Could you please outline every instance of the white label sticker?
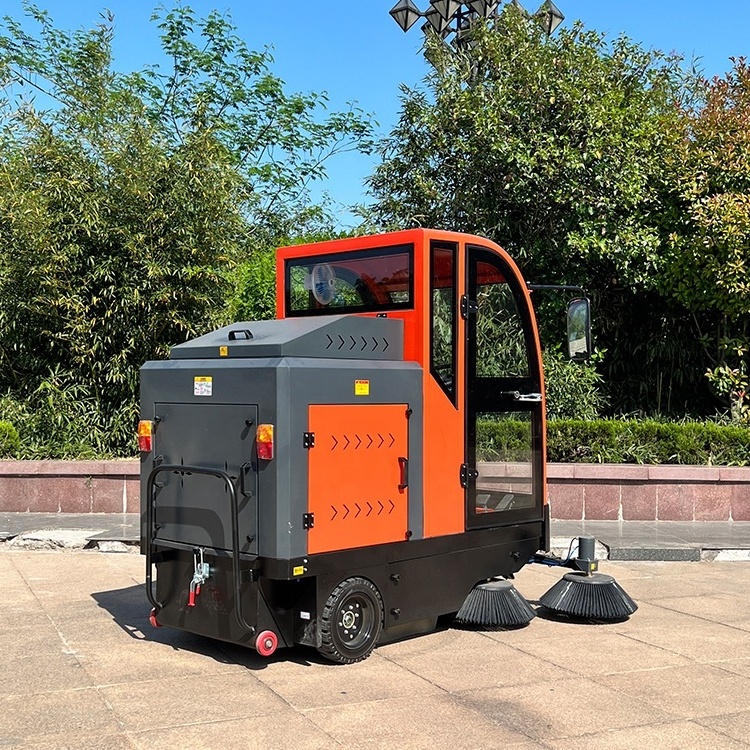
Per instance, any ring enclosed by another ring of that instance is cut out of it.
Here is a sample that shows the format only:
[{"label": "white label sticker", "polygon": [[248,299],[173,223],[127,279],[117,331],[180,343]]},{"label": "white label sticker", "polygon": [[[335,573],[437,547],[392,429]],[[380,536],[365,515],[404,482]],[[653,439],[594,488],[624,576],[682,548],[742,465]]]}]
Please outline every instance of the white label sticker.
[{"label": "white label sticker", "polygon": [[212,396],[212,377],[194,377],[194,395],[201,397],[208,397]]}]

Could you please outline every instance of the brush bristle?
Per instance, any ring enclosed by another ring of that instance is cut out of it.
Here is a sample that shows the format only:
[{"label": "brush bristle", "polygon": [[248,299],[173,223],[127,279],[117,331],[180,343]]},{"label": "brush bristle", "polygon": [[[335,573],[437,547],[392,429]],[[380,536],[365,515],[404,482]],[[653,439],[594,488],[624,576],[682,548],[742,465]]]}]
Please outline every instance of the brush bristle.
[{"label": "brush bristle", "polygon": [[536,616],[535,612],[522,595],[518,592],[510,581],[500,580],[481,584],[475,587],[470,593],[456,616],[456,620],[459,624],[475,626],[496,628],[503,627],[519,627],[527,624]]},{"label": "brush bristle", "polygon": [[599,573],[589,575],[579,572],[572,572],[567,574],[544,594],[539,600],[540,604],[553,612],[584,619],[609,621],[626,619],[638,609],[636,604],[611,576]]}]

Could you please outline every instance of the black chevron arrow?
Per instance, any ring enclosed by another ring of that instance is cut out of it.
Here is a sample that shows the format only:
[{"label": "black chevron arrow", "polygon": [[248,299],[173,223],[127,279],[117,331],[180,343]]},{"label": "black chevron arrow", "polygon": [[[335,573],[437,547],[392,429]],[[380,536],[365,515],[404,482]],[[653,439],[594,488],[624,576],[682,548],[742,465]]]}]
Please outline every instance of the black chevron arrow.
[{"label": "black chevron arrow", "polygon": [[378,448],[380,448],[382,447],[384,443],[384,439],[382,435],[378,433],[378,437],[380,438],[380,442],[378,446]]},{"label": "black chevron arrow", "polygon": [[332,450],[335,450],[339,443],[339,441],[334,437],[336,436],[332,436],[332,437],[334,444]]},{"label": "black chevron arrow", "polygon": [[367,505],[369,509],[366,515],[369,517],[374,508],[373,507],[369,502],[366,502]]},{"label": "black chevron arrow", "polygon": [[333,339],[329,336],[331,335],[326,334],[326,336],[329,342],[327,346],[326,345],[326,349],[330,348],[333,344]]},{"label": "black chevron arrow", "polygon": [[361,350],[364,351],[367,346],[367,341],[365,337],[363,336],[362,335],[363,346],[362,344]]},{"label": "black chevron arrow", "polygon": [[346,450],[350,444],[351,442],[347,436],[345,435],[344,434],[344,439],[346,442],[346,444],[343,449]]},{"label": "black chevron arrow", "polygon": [[359,516],[362,510],[361,506],[358,505],[360,504],[355,503],[355,507],[357,508],[357,513],[355,514],[355,518]]},{"label": "black chevron arrow", "polygon": [[368,434],[367,435],[368,441],[369,441],[367,446],[365,447],[368,449],[372,446],[373,442],[373,438]]},{"label": "black chevron arrow", "polygon": [[350,509],[344,504],[343,506],[346,510],[346,512],[343,517],[344,520],[349,514],[350,512]]},{"label": "black chevron arrow", "polygon": [[380,506],[380,510],[378,511],[378,515],[382,514],[383,511],[385,507],[381,501],[378,501],[378,505]]},{"label": "black chevron arrow", "polygon": [[389,514],[391,514],[395,509],[395,505],[392,500],[389,499],[388,502],[390,503],[391,507]]},{"label": "black chevron arrow", "polygon": [[339,351],[345,344],[345,341],[341,335],[338,335],[338,339],[339,338],[341,342],[339,346],[338,347]]},{"label": "black chevron arrow", "polygon": [[384,349],[385,352],[389,347],[389,343],[388,340],[384,338],[383,340],[385,344]]},{"label": "black chevron arrow", "polygon": [[377,350],[379,345],[379,344],[376,338],[374,337],[372,337],[374,342],[373,351]]},{"label": "black chevron arrow", "polygon": [[391,447],[393,446],[395,442],[395,438],[392,433],[389,433],[391,440],[389,447]]},{"label": "black chevron arrow", "polygon": [[335,506],[330,506],[333,510],[334,512],[332,518],[331,516],[331,521],[333,521],[338,514],[338,511]]},{"label": "black chevron arrow", "polygon": [[356,434],[355,433],[355,437],[357,441],[357,443],[355,447],[355,450],[359,448],[362,442],[361,438]]}]

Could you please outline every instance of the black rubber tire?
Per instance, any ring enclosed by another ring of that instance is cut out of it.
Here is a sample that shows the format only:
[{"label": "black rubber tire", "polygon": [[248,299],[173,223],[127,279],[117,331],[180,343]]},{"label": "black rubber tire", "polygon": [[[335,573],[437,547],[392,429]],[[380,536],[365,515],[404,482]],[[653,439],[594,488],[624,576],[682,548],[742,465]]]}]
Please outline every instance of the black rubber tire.
[{"label": "black rubber tire", "polygon": [[364,660],[371,654],[379,638],[383,622],[383,610],[382,597],[374,584],[365,578],[354,577],[342,581],[330,594],[324,607],[320,622],[322,644],[317,651],[326,658],[337,663],[350,664]]}]

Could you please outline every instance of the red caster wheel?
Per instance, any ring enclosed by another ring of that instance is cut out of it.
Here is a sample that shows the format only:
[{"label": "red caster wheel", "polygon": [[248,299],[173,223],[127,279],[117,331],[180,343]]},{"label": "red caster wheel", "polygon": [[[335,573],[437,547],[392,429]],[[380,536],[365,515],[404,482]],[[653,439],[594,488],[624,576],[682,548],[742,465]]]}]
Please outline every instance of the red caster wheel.
[{"label": "red caster wheel", "polygon": [[270,657],[276,650],[278,646],[278,636],[272,631],[267,630],[262,632],[256,637],[255,648],[259,654],[266,657]]},{"label": "red caster wheel", "polygon": [[152,626],[156,628],[159,628],[163,626],[158,622],[156,615],[157,614],[156,609],[152,609],[149,617],[149,621]]}]

